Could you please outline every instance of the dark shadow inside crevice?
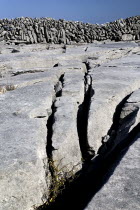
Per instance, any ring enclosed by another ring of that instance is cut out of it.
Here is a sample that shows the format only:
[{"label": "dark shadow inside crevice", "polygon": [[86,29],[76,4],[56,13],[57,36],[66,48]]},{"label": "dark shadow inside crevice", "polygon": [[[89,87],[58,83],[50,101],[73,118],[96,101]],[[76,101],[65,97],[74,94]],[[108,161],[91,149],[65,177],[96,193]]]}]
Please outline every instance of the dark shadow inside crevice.
[{"label": "dark shadow inside crevice", "polygon": [[59,79],[58,83],[56,84],[54,88],[56,93],[56,97],[61,97],[62,95],[62,89],[64,86],[64,74],[62,74]]},{"label": "dark shadow inside crevice", "polygon": [[[85,164],[83,169],[78,177],[70,185],[66,186],[62,193],[56,198],[55,202],[51,204],[48,206],[44,205],[39,208],[38,210],[44,209],[49,210],[59,210],[59,209],[63,210],[67,209],[68,210],[74,209],[79,210],[83,210],[98,191],[107,183],[109,179],[113,174],[116,168],[128,150],[131,145],[140,137],[140,123],[128,134],[130,135],[126,138],[119,144],[116,147],[112,152],[105,157],[100,155],[96,156],[93,160]],[[94,205],[93,208],[94,210]]]},{"label": "dark shadow inside crevice", "polygon": [[[63,190],[58,195],[53,203],[49,203],[49,205],[44,205],[38,208],[38,210],[44,209],[49,210],[59,210],[59,209],[63,210],[67,209],[68,210],[74,209],[79,210],[83,210],[98,191],[107,183],[109,179],[113,174],[116,168],[128,150],[131,145],[137,140],[138,135],[140,135],[140,124],[139,122],[135,128],[131,131],[125,137],[121,139],[120,143],[119,143],[111,148],[105,153],[99,154],[93,160],[94,154],[89,152],[93,152],[90,147],[88,143],[87,131],[88,125],[88,118],[91,99],[95,91],[92,88],[92,78],[89,77],[91,80],[90,84],[87,76],[91,76],[87,73],[85,75],[85,94],[83,104],[79,105],[79,109],[77,115],[77,129],[79,138],[79,142],[83,159],[84,159],[82,170],[76,173],[74,178],[71,183],[68,179],[66,182]],[[113,123],[110,129],[107,134],[112,136],[112,131],[115,131],[115,135],[113,137],[115,140],[120,124],[120,116],[123,108],[127,100],[132,93],[123,99],[116,109],[113,119]],[[52,128],[54,120],[55,107],[53,103],[52,108],[52,114],[48,120],[48,134],[47,139],[51,142],[52,137],[53,133]],[[138,110],[134,110],[133,114],[127,117],[134,123],[133,119],[137,113]],[[47,150],[48,154],[48,158],[52,158],[51,153],[54,148],[48,147]],[[63,78],[62,76],[61,83],[64,83]],[[130,129],[126,128],[126,132]],[[53,170],[52,175],[53,177]]]},{"label": "dark shadow inside crevice", "polygon": [[55,94],[55,99],[52,104],[51,109],[52,110],[51,114],[48,119],[47,122],[46,126],[47,128],[47,137],[46,152],[48,159],[49,164],[49,168],[52,178],[55,174],[54,175],[53,163],[53,157],[52,153],[55,149],[52,145],[53,128],[53,124],[55,123],[55,114],[57,110],[56,106],[55,105],[56,99],[57,97],[61,97],[62,95],[62,89],[64,85],[64,74],[62,74],[59,79],[58,83],[54,86]]},{"label": "dark shadow inside crevice", "polygon": [[87,90],[85,90],[84,102],[83,100],[83,102],[79,107],[77,115],[77,130],[79,139],[79,143],[83,160],[87,160],[93,158],[95,154],[95,153],[89,145],[88,140],[87,129],[88,131],[88,123],[89,111],[91,100],[91,98],[94,94],[94,90],[92,88],[92,78],[90,83],[88,86],[86,79],[87,73],[85,76],[85,89],[87,84]]},{"label": "dark shadow inside crevice", "polygon": [[122,111],[122,107],[123,108],[125,103],[126,103],[128,99],[132,94],[133,92],[129,94],[124,98],[123,99],[117,106],[113,116],[113,123],[110,128],[107,134],[111,136],[112,135],[112,131],[116,132],[115,133],[116,136],[116,134],[119,126],[120,116]]},{"label": "dark shadow inside crevice", "polygon": [[118,118],[118,122],[116,122],[117,128],[116,126],[116,130],[112,130],[110,136],[107,135],[108,139],[105,139],[108,141],[104,141],[102,137],[102,144],[98,150],[98,152],[96,152],[100,155],[105,155],[105,156],[113,150],[121,141],[129,136],[129,132],[134,124],[136,120],[139,109],[138,107],[132,107],[135,109],[130,111],[132,112],[128,114],[128,115],[121,119]]},{"label": "dark shadow inside crevice", "polygon": [[[97,154],[103,154],[107,152],[108,151],[110,151],[110,147],[111,148],[113,144],[115,148],[116,144],[115,146],[115,140],[117,137],[121,121],[120,122],[120,118],[124,105],[125,107],[125,104],[130,96],[131,96],[133,92],[129,94],[122,99],[122,100],[117,106],[114,113],[113,118],[113,122],[110,128],[107,133],[107,135],[103,136],[102,139],[102,144],[100,148],[98,150]],[[134,113],[131,113],[130,116],[132,115],[133,118]],[[128,133],[128,128],[126,132]],[[123,120],[126,121],[126,120],[127,119]],[[129,117],[128,115],[127,117]]]},{"label": "dark shadow inside crevice", "polygon": [[91,69],[90,62],[88,61],[84,61],[86,62],[82,62],[85,64],[87,71],[87,72]]},{"label": "dark shadow inside crevice", "polygon": [[54,117],[55,111],[56,113],[55,101],[54,101],[51,107],[52,111],[52,113],[49,117],[47,123],[47,143],[46,150],[48,159],[51,159],[52,157],[52,151],[55,149],[52,147],[52,143],[53,129],[53,125],[55,121]]}]

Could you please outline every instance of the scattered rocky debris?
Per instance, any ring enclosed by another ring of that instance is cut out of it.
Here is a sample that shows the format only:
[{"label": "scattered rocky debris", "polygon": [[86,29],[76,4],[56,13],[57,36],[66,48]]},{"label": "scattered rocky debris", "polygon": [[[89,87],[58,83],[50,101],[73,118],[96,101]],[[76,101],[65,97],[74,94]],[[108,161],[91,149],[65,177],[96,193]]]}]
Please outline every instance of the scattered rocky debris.
[{"label": "scattered rocky debris", "polygon": [[[0,41],[5,41],[9,44],[13,44],[17,45],[21,44],[42,43],[68,44],[67,45],[74,43],[91,43],[95,41],[112,40],[117,41],[140,40],[140,16],[137,16],[124,19],[120,19],[113,22],[100,25],[98,24],[94,24],[84,23],[77,21],[76,22],[72,21],[66,21],[61,19],[59,20],[55,20],[51,18],[34,18],[34,19],[26,17],[11,19],[4,19],[0,20]],[[48,48],[49,50],[49,45]]]}]

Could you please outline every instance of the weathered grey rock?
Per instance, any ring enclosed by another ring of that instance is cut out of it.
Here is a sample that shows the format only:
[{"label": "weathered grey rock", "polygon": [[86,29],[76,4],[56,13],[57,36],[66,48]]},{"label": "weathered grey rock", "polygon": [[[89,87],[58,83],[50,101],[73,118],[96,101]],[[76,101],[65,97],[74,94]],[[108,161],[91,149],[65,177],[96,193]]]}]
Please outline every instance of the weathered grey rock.
[{"label": "weathered grey rock", "polygon": [[139,165],[140,161],[139,156],[140,139],[139,136],[135,139],[136,141],[131,146],[121,161],[121,162],[117,167],[113,174],[108,181],[103,187],[94,197],[90,202],[85,209],[85,210],[104,209],[109,209],[107,210],[115,209],[117,210],[122,209],[129,210],[134,209],[139,210],[140,203],[139,190],[139,184],[140,180],[139,171]]},{"label": "weathered grey rock", "polygon": [[124,41],[128,41],[133,40],[133,35],[129,34],[123,34],[122,37],[123,42]]},{"label": "weathered grey rock", "polygon": [[[122,148],[123,153],[120,146],[120,151],[118,151],[118,158],[119,162],[115,167],[115,163],[110,169],[112,174],[109,178],[107,182],[96,194],[91,200],[85,209],[88,210],[93,209],[91,210],[98,209],[124,209],[128,210],[130,209],[134,209],[138,210],[140,205],[140,190],[139,186],[140,178],[139,172],[140,164],[139,147],[140,149],[140,134],[139,130],[140,120],[140,116],[139,112],[140,106],[140,88],[130,96],[123,108],[120,117],[120,123],[119,128],[117,132],[117,136],[113,143],[115,144],[126,139]],[[106,175],[106,178],[109,174],[109,171]],[[133,131],[133,136],[131,135]]]},{"label": "weathered grey rock", "polygon": [[[113,116],[117,105],[128,95],[139,88],[140,81],[139,62],[139,48],[138,43],[109,43],[97,42],[93,44],[88,44],[67,46],[66,53],[62,53],[62,46],[54,45],[50,45],[48,49],[46,44],[36,44],[21,46],[14,46],[14,49],[19,50],[19,53],[11,53],[13,46],[0,45],[2,52],[0,56],[0,119],[1,123],[0,130],[0,137],[1,143],[0,156],[1,160],[0,167],[0,209],[13,210],[21,209],[26,210],[33,209],[34,205],[39,206],[48,199],[49,191],[53,178],[50,169],[50,159],[61,172],[70,172],[74,173],[81,169],[83,154],[83,146],[90,160],[94,155],[93,150],[97,151],[102,145],[102,137],[106,136],[103,143],[107,143],[110,136],[108,132],[113,122]],[[131,129],[139,123],[138,112],[137,114],[137,120],[131,125]],[[133,101],[138,102],[139,93],[135,92]],[[126,105],[126,114],[134,110]],[[121,114],[121,120],[125,119],[125,114]],[[125,136],[129,135],[128,131],[124,129]],[[131,97],[127,102],[131,104]],[[119,127],[122,133],[123,127]],[[76,26],[72,25],[73,31]],[[29,22],[32,20],[28,19],[25,21]],[[120,139],[119,134],[116,138]],[[38,26],[38,34],[40,30]],[[89,50],[85,51],[86,47]],[[61,21],[61,24],[65,22]]]},{"label": "weathered grey rock", "polygon": [[44,18],[36,19],[38,18],[33,19],[29,18],[18,18],[10,20],[1,20],[0,33],[0,40],[11,41],[16,40],[15,43],[19,45],[22,41],[26,41],[27,44],[37,42],[41,43],[43,42],[60,44],[59,43],[69,44],[74,43],[85,43],[83,42],[89,43],[94,42],[94,40],[102,41],[108,39],[116,41],[125,40],[125,41],[132,40],[139,40],[139,16],[129,17],[131,18],[122,19],[109,23],[102,25],[93,24],[78,22],[55,20],[51,18]]},{"label": "weathered grey rock", "polygon": [[53,134],[52,139],[52,145],[54,149],[53,152],[53,159],[56,165],[59,169],[63,168],[63,171],[70,172],[73,168],[73,173],[79,169],[81,168],[81,154],[77,130],[77,123],[76,118],[77,120],[78,106],[83,102],[84,98],[84,82],[85,68],[81,68],[81,69],[71,70],[70,70],[64,74],[64,82],[62,90],[62,96],[56,98],[55,106],[57,110],[54,114]]},{"label": "weathered grey rock", "polygon": [[[139,55],[132,55],[129,57],[123,58],[118,60],[114,62],[114,61],[106,63],[105,66],[98,67],[93,69],[93,74],[91,68],[91,72],[93,83],[93,88],[95,93],[91,100],[91,104],[89,112],[88,131],[88,139],[90,144],[95,150],[97,152],[102,143],[101,144],[102,138],[102,137],[106,135],[111,126],[113,118],[113,114],[115,111],[117,104],[118,104],[128,95],[139,88],[140,88],[140,73],[138,69],[136,68],[140,65],[139,60]],[[127,66],[127,68],[124,67],[120,67],[120,65]],[[127,73],[129,68],[129,74]],[[103,120],[105,122],[102,124]]]},{"label": "weathered grey rock", "polygon": [[[0,209],[28,209],[32,206],[41,204],[43,202],[43,198],[48,191],[48,188],[46,182],[46,176],[44,168],[45,166],[47,170],[46,149],[45,151],[46,139],[46,128],[45,123],[47,119],[48,115],[47,110],[49,111],[52,98],[53,98],[53,86],[45,83],[40,84],[35,84],[31,86],[19,89],[0,95],[1,110],[0,112],[1,126],[0,130],[1,148],[0,156],[1,154],[0,174],[1,178],[0,181],[1,185],[0,194]],[[46,118],[43,119],[38,119],[42,116]]]}]

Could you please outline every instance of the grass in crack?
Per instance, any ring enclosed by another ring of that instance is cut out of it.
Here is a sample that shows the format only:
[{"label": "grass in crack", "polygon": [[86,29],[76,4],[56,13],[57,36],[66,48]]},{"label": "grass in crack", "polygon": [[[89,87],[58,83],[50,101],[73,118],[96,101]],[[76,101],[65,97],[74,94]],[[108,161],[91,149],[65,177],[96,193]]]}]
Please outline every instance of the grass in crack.
[{"label": "grass in crack", "polygon": [[77,165],[72,167],[72,169],[68,171],[67,166],[67,165],[59,169],[59,163],[56,167],[55,162],[56,161],[50,160],[49,159],[49,164],[51,172],[52,179],[50,188],[47,202],[45,203],[46,207],[51,205],[55,202],[57,197],[67,188],[68,188],[73,181],[78,178],[78,175],[75,174],[75,169],[78,164]]}]

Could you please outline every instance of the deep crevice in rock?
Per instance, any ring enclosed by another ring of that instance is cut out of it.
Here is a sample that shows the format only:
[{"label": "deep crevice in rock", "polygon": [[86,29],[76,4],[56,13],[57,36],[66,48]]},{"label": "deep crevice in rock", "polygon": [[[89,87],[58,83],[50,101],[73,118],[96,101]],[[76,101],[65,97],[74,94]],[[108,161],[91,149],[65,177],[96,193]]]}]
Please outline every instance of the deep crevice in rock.
[{"label": "deep crevice in rock", "polygon": [[[114,147],[110,149],[110,151],[97,156],[91,161],[84,161],[82,170],[76,173],[75,176],[76,177],[71,184],[66,185],[62,192],[55,198],[55,202],[51,203],[48,206],[44,205],[38,208],[38,209],[62,209],[60,210],[67,209],[77,209],[81,210],[84,209],[90,200],[100,189],[108,180],[113,173],[115,169],[119,163],[129,147],[134,141],[137,136],[140,132],[140,122],[127,136],[123,138],[121,142]],[[88,116],[91,100],[92,95],[93,96],[94,92],[92,88],[92,79],[87,69],[87,73],[85,73],[85,95],[83,103],[79,107],[77,118],[77,128],[79,139],[80,146],[82,155],[85,160],[91,159],[94,155],[94,151],[90,147],[88,143],[87,132],[88,120]],[[55,100],[52,105],[52,113],[48,120],[47,127],[48,131],[47,142],[47,153],[49,161],[50,170],[52,177],[55,177],[55,171],[53,165],[53,161],[52,152],[54,148],[52,146],[52,140],[54,119],[54,115],[56,111]],[[120,120],[120,116],[123,108],[128,99],[132,93],[124,98],[119,104],[116,108],[113,119],[113,123],[107,134],[111,138],[115,139],[119,128]],[[62,96],[62,88],[55,87],[56,93],[56,97]],[[65,86],[64,85],[64,74],[60,78],[58,83],[61,83],[61,87]],[[134,110],[134,112],[131,116],[132,119],[135,115],[137,110]]]},{"label": "deep crevice in rock", "polygon": [[117,132],[119,125],[119,121],[122,110],[122,109],[130,96],[131,96],[133,92],[131,92],[131,93],[124,97],[123,99],[117,106],[113,116],[113,123],[107,134],[110,135],[112,134],[112,130],[113,131]]},{"label": "deep crevice in rock", "polygon": [[[62,74],[59,79],[59,80],[55,86],[54,85],[55,94],[55,98],[52,104],[51,108],[52,112],[48,119],[47,123],[46,127],[47,125],[47,144],[46,148],[47,156],[49,161],[53,161],[52,154],[52,152],[54,149],[52,145],[53,128],[53,125],[55,121],[54,114],[55,116],[55,113],[57,110],[55,106],[56,99],[57,97],[61,97],[62,95],[62,89],[64,85],[64,74]],[[51,174],[53,175],[52,169],[50,167]]]},{"label": "deep crevice in rock", "polygon": [[40,209],[53,210],[51,209],[57,210],[59,209],[63,210],[67,209],[68,210],[75,209],[79,210],[83,210],[98,191],[102,188],[104,184],[106,184],[114,172],[116,168],[128,150],[131,145],[136,141],[139,136],[140,138],[140,123],[138,123],[126,137],[112,150],[108,153],[104,155],[99,155],[95,157],[92,161],[88,162],[85,163],[85,166],[81,172],[79,177],[72,182],[70,186],[67,187],[63,190],[62,194],[57,197],[55,202],[48,206],[43,206],[38,209]]},{"label": "deep crevice in rock", "polygon": [[106,153],[111,148],[114,143],[115,137],[116,139],[117,134],[120,124],[120,116],[123,108],[128,99],[132,94],[134,92],[131,92],[131,93],[124,97],[123,99],[117,106],[113,116],[113,122],[109,130],[108,131],[106,136],[102,137],[102,145],[99,149],[97,153],[100,154]]},{"label": "deep crevice in rock", "polygon": [[88,72],[91,68],[90,63],[87,59],[85,62],[82,62],[85,64],[87,71]]},{"label": "deep crevice in rock", "polygon": [[46,123],[47,129],[47,140],[46,151],[48,159],[49,169],[49,171],[51,175],[51,180],[50,191],[48,197],[48,201],[53,197],[55,192],[52,190],[55,188],[57,176],[56,178],[56,170],[55,165],[53,159],[53,150],[55,150],[55,149],[52,145],[53,128],[53,126],[55,122],[55,114],[57,110],[56,105],[55,107],[56,98],[62,96],[62,89],[64,85],[64,74],[62,74],[59,79],[58,83],[54,86],[55,94],[55,98],[52,104],[51,109],[52,111],[47,121],[47,125]]},{"label": "deep crevice in rock", "polygon": [[54,175],[54,171],[52,165],[53,161],[52,152],[54,149],[52,145],[52,141],[53,129],[53,125],[55,121],[54,117],[55,111],[56,113],[55,101],[54,101],[51,107],[52,113],[49,117],[47,123],[47,142],[46,151],[48,159],[49,164],[49,168],[52,178]]},{"label": "deep crevice in rock", "polygon": [[54,87],[56,93],[56,97],[61,97],[62,95],[62,89],[64,86],[64,74],[62,74],[59,79],[59,80],[55,86]]},{"label": "deep crevice in rock", "polygon": [[79,105],[79,107],[77,115],[77,130],[79,138],[79,142],[82,156],[83,160],[85,161],[89,160],[94,157],[95,153],[93,149],[89,146],[88,139],[87,131],[88,129],[88,119],[89,111],[91,100],[91,98],[94,94],[94,90],[92,88],[92,78],[90,74],[89,76],[88,70],[88,66],[87,69],[87,73],[85,73],[84,81],[85,85],[85,92],[84,99],[83,103]]}]

